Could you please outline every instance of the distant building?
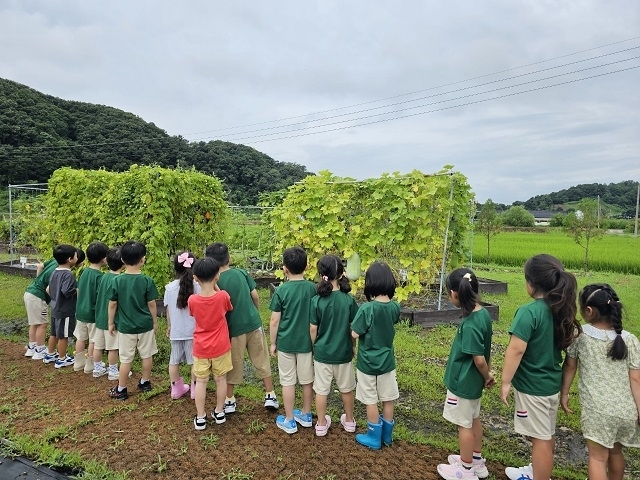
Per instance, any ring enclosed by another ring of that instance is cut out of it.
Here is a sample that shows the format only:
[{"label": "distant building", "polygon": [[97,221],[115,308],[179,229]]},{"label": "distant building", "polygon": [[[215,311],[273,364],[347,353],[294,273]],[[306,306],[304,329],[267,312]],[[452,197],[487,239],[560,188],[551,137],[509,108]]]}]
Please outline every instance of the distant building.
[{"label": "distant building", "polygon": [[551,218],[561,212],[556,211],[538,210],[528,210],[534,216],[535,226],[546,226],[550,224]]}]

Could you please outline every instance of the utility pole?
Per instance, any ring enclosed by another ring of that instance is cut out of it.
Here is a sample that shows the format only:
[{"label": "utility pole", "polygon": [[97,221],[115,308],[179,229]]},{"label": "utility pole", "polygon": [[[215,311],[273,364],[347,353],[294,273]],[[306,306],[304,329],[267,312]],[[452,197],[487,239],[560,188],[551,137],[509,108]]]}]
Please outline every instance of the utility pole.
[{"label": "utility pole", "polygon": [[640,182],[638,182],[638,190],[637,194],[636,211],[635,220],[634,237],[638,237],[638,219],[640,203]]}]

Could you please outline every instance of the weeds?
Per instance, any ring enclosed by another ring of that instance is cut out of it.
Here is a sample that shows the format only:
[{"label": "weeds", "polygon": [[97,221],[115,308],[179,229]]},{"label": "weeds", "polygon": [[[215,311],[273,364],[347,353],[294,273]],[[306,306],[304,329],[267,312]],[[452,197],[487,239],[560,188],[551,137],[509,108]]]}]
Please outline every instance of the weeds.
[{"label": "weeds", "polygon": [[246,480],[254,478],[254,472],[246,473],[242,472],[242,470],[238,468],[234,468],[226,474],[222,469],[220,479],[229,480]]},{"label": "weeds", "polygon": [[214,448],[212,449],[217,449],[217,445],[219,440],[218,436],[212,433],[208,435],[203,435],[199,438],[202,444],[204,449],[206,450],[210,447]]},{"label": "weeds", "polygon": [[263,432],[266,428],[267,426],[268,425],[263,422],[262,422],[258,419],[254,419],[250,424],[247,429],[247,433],[250,434]]}]

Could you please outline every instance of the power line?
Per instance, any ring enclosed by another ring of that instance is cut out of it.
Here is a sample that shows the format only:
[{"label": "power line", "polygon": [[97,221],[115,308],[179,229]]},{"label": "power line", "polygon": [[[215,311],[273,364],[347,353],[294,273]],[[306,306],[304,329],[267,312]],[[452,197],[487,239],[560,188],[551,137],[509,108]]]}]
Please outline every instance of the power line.
[{"label": "power line", "polygon": [[477,76],[467,79],[443,84],[411,92],[396,95],[359,103],[348,106],[340,107],[294,116],[273,120],[241,125],[237,126],[191,133],[186,135],[192,135],[229,130],[285,121],[347,109],[352,108],[411,95],[440,88],[451,86],[466,82],[483,78],[548,62],[611,46],[635,40],[640,39],[640,36],[634,37],[602,45],[579,51],[554,57],[547,59],[487,74]]}]

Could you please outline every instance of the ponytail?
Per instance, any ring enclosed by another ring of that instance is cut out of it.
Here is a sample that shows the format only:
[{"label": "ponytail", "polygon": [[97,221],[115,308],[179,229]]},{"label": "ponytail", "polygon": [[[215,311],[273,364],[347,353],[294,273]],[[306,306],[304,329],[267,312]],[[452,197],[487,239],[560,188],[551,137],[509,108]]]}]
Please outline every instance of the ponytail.
[{"label": "ponytail", "polygon": [[179,288],[176,305],[180,310],[188,307],[188,298],[194,293],[193,276],[191,268],[196,258],[189,252],[185,251],[175,256],[174,265],[176,276],[179,280]]},{"label": "ponytail", "polygon": [[577,317],[576,299],[577,293],[577,281],[574,275],[565,271],[561,262],[556,258],[547,254],[540,254],[528,259],[524,268],[525,278],[533,289],[533,293],[542,293],[544,298],[550,309],[554,320],[554,344],[557,349],[564,350],[569,346],[581,331],[581,327]]},{"label": "ponytail", "polygon": [[461,308],[463,313],[463,317],[467,317],[472,313],[476,306],[480,301],[479,296],[479,284],[476,276],[473,271],[467,268],[459,268],[450,273],[447,278],[445,283],[448,291],[456,291]]},{"label": "ponytail", "polygon": [[332,281],[336,279],[340,290],[344,293],[349,293],[351,290],[349,279],[344,275],[344,267],[340,258],[335,255],[325,255],[318,260],[317,269],[320,279],[316,287],[316,290],[319,296],[324,297],[330,295],[333,290],[333,286]]}]

